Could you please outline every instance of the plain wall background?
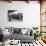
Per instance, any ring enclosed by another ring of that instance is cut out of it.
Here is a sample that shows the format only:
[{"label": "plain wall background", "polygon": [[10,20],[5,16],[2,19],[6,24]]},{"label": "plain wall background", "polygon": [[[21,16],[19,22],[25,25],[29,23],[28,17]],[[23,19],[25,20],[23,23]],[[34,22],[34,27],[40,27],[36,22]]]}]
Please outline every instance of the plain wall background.
[{"label": "plain wall background", "polygon": [[[28,3],[30,4],[28,4],[25,2],[20,2],[22,1],[16,2],[18,1],[14,2],[14,0],[12,3],[4,2],[0,2],[0,27],[15,27],[19,28],[17,27],[24,28],[28,28],[29,27],[30,28],[34,26],[40,26],[40,4],[36,1],[32,1]],[[19,22],[15,21],[16,22],[9,22],[8,19],[8,10],[19,10],[23,12],[23,21]]]}]

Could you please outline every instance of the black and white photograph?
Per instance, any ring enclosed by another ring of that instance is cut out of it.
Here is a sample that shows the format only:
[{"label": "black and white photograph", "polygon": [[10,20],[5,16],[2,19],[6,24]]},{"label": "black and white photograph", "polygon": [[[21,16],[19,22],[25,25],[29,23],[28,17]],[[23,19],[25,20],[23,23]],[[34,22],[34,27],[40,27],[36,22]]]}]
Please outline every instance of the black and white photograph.
[{"label": "black and white photograph", "polygon": [[23,21],[23,13],[22,13],[18,10],[8,10],[8,21],[12,21],[10,22],[14,21],[13,22],[19,21]]}]

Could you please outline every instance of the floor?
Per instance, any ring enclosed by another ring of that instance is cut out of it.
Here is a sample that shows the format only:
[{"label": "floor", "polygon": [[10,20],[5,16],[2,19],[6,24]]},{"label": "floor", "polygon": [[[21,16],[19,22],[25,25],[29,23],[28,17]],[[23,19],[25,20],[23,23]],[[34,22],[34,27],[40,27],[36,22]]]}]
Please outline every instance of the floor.
[{"label": "floor", "polygon": [[[14,45],[6,44],[3,46],[46,46],[46,44],[41,40],[37,40],[32,43],[21,43]],[[0,46],[1,46],[1,45],[0,44]]]}]

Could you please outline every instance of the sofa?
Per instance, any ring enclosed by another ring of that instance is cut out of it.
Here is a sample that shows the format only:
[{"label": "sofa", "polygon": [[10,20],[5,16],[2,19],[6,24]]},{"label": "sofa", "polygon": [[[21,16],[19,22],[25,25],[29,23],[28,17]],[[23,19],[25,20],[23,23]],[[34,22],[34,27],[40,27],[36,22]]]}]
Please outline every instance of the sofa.
[{"label": "sofa", "polygon": [[6,36],[4,36],[4,40],[11,39],[9,40],[14,40],[12,39],[16,40],[20,40],[21,43],[32,43],[34,40],[34,38],[32,34],[32,30],[28,28],[16,28],[10,27],[8,30],[9,33],[10,31],[10,35]]}]

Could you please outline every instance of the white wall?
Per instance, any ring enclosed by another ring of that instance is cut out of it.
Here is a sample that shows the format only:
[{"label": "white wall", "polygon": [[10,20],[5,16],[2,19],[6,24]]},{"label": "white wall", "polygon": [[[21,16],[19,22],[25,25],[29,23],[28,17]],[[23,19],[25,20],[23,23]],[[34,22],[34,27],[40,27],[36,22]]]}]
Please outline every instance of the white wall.
[{"label": "white wall", "polygon": [[[40,4],[39,3],[34,1],[33,3],[33,1],[28,4],[25,2],[14,2],[10,3],[6,2],[0,2],[0,26],[5,27],[12,27],[10,26],[15,27],[30,27],[31,28],[33,26],[40,26]],[[8,14],[8,10],[21,10],[23,13],[23,21],[21,22],[8,22],[8,17],[7,19]]]}]

